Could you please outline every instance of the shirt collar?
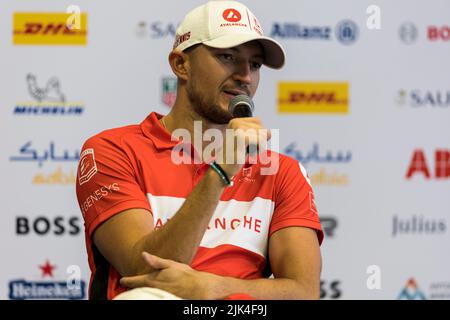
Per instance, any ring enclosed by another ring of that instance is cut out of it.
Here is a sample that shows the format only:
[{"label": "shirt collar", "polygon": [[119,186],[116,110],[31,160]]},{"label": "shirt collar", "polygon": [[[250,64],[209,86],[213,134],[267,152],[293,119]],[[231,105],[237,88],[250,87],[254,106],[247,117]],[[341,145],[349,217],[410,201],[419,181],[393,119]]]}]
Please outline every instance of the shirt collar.
[{"label": "shirt collar", "polygon": [[157,149],[161,150],[166,149],[170,149],[177,145],[180,142],[176,140],[172,141],[171,135],[167,129],[163,127],[159,120],[164,116],[160,114],[153,111],[140,125],[141,129],[146,137],[150,138]]},{"label": "shirt collar", "polygon": [[151,139],[156,149],[160,151],[170,149],[172,149],[179,144],[182,144],[179,146],[184,146],[184,148],[179,148],[183,151],[188,151],[188,156],[194,159],[198,159],[199,156],[194,147],[190,142],[184,145],[182,141],[176,139],[172,141],[172,136],[170,132],[163,126],[159,120],[164,116],[160,114],[153,111],[140,125],[142,132],[143,130],[144,135]]}]

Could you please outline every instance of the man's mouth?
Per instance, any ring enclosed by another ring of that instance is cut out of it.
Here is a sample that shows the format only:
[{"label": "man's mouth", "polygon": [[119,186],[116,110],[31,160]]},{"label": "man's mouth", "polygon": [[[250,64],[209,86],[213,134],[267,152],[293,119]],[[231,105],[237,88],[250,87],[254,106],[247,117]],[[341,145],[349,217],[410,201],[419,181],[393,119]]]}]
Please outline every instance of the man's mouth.
[{"label": "man's mouth", "polygon": [[244,91],[231,89],[229,90],[223,90],[224,93],[232,98],[238,95],[249,95]]}]

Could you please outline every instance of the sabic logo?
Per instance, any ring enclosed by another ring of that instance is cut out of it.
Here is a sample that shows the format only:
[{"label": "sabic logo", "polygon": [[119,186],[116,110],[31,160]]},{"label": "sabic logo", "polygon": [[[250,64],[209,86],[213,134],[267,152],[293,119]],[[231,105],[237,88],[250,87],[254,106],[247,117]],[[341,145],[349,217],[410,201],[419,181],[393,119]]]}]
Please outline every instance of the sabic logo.
[{"label": "sabic logo", "polygon": [[399,35],[402,42],[409,45],[415,43],[418,37],[418,32],[417,28],[414,23],[409,22],[405,22],[400,26],[399,31]]},{"label": "sabic logo", "polygon": [[[432,178],[430,168],[427,162],[424,150],[420,149],[414,150],[410,164],[406,173],[406,179],[411,179],[414,175],[419,175],[423,176],[427,180]],[[435,151],[434,164],[434,178],[438,180],[448,179],[450,176],[450,150],[446,149],[439,149]]]},{"label": "sabic logo", "polygon": [[399,106],[410,106],[414,108],[426,107],[443,108],[450,108],[450,90],[445,91],[441,90],[413,90],[409,91],[402,89],[398,91],[398,92],[395,100]]},{"label": "sabic logo", "polygon": [[353,21],[349,20],[345,20],[340,22],[339,22],[337,26],[336,27],[336,36],[337,38],[342,44],[347,45],[353,44],[358,39],[359,33],[359,29],[357,25]]},{"label": "sabic logo", "polygon": [[445,41],[449,41],[450,39],[450,27],[448,26],[436,27],[438,26],[430,26],[429,25],[427,35],[428,33],[428,39],[431,41],[436,41],[440,40]]},{"label": "sabic logo", "polygon": [[393,223],[392,236],[394,237],[400,235],[426,235],[445,234],[447,228],[445,219],[437,219],[426,218],[421,215],[414,215],[409,218],[401,218],[395,214],[393,217]]},{"label": "sabic logo", "polygon": [[410,278],[405,286],[401,291],[397,298],[397,299],[402,300],[404,299],[409,300],[425,300],[426,298],[424,293],[420,290],[418,285],[415,279],[414,278]]}]

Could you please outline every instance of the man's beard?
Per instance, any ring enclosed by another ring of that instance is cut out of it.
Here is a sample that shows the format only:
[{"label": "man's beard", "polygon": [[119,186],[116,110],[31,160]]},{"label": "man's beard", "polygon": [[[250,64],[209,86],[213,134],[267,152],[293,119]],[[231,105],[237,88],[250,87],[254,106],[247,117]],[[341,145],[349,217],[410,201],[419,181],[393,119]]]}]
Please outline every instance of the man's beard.
[{"label": "man's beard", "polygon": [[210,122],[216,124],[227,124],[233,117],[228,110],[223,110],[221,106],[213,102],[214,101],[209,102],[207,98],[203,95],[202,95],[193,82],[190,82],[190,85],[188,85],[187,92],[188,98],[196,113]]}]

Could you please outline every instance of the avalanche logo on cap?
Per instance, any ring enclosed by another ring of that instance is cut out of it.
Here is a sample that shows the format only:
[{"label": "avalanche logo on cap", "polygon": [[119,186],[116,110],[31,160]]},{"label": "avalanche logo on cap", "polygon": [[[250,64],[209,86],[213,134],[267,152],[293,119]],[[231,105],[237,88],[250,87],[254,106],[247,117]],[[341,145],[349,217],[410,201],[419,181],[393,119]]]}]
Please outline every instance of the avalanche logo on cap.
[{"label": "avalanche logo on cap", "polygon": [[227,8],[229,9],[224,10],[222,14],[223,19],[228,22],[220,24],[220,27],[226,27],[235,26],[248,28],[249,27],[246,23],[240,22],[242,20],[242,16],[238,10],[231,8]]},{"label": "avalanche logo on cap", "polygon": [[230,8],[231,9],[226,9],[223,13],[223,17],[226,21],[231,22],[239,22],[241,19],[241,14],[237,10]]}]

